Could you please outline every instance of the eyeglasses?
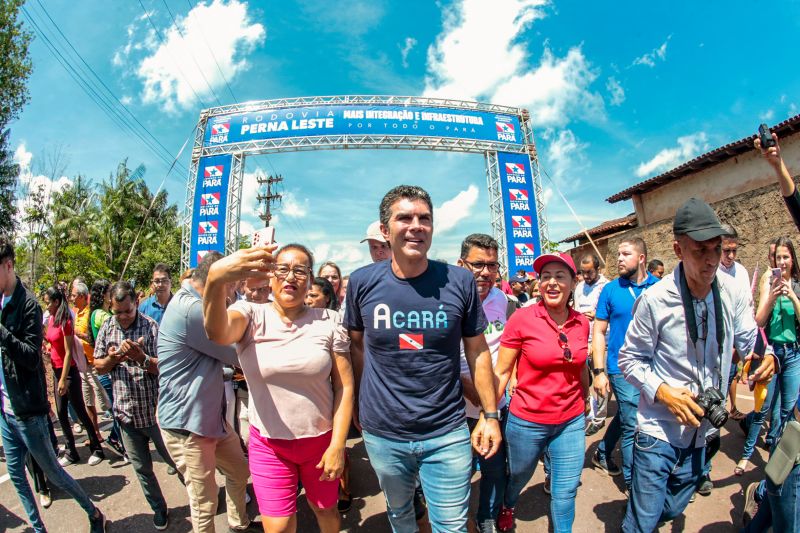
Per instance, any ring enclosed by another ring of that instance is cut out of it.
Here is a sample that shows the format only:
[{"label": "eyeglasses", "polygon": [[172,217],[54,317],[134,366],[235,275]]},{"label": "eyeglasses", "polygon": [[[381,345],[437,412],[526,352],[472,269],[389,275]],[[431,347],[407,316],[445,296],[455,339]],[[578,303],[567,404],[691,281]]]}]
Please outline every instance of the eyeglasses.
[{"label": "eyeglasses", "polygon": [[708,335],[708,311],[706,303],[704,300],[693,300],[698,329],[698,340],[705,341]]},{"label": "eyeglasses", "polygon": [[487,268],[490,273],[494,273],[498,271],[500,266],[498,262],[472,262],[462,259],[462,262],[466,264],[475,272],[480,272]]},{"label": "eyeglasses", "polygon": [[171,280],[168,278],[161,278],[157,279],[153,279],[152,282],[155,285],[162,285],[169,284]]},{"label": "eyeglasses", "polygon": [[564,333],[563,328],[559,328],[559,335],[558,337],[559,345],[562,350],[563,356],[565,361],[569,363],[573,361],[572,353],[568,343],[569,341],[567,335]]},{"label": "eyeglasses", "polygon": [[309,275],[309,271],[307,267],[298,266],[291,268],[287,265],[277,265],[274,270],[275,276],[281,279],[284,279],[288,277],[291,272],[297,280],[302,280],[308,279]]}]

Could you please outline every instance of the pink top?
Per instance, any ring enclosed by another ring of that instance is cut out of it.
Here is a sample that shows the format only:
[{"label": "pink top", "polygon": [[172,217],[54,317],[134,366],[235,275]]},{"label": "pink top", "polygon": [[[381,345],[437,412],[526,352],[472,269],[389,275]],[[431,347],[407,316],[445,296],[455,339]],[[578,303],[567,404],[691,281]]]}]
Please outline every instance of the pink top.
[{"label": "pink top", "polygon": [[[74,335],[72,320],[69,318],[63,327],[54,325],[54,317],[50,316],[46,325],[45,338],[50,344],[50,355],[53,368],[58,369],[62,369],[66,354],[65,337]],[[73,353],[70,366],[76,366]]]},{"label": "pink top", "polygon": [[264,437],[288,440],[319,436],[331,430],[333,418],[333,391],[330,377],[334,352],[349,353],[350,340],[342,324],[338,312],[326,309],[307,308],[305,313],[291,324],[285,324],[272,305],[238,301],[228,309],[240,313],[250,321],[242,340],[237,344],[240,364],[247,382],[250,396],[249,420]]}]

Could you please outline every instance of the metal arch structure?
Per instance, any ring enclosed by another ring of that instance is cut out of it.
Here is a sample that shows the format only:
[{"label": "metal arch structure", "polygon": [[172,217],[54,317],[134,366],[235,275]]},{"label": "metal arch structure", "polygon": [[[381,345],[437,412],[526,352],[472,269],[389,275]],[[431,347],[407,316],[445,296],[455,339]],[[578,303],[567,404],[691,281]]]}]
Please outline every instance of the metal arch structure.
[{"label": "metal arch structure", "polygon": [[[529,113],[526,109],[479,102],[408,96],[375,96],[352,95],[288,98],[249,102],[210,108],[202,111],[195,131],[182,227],[182,267],[192,267],[210,248],[229,254],[238,249],[244,164],[246,156],[286,152],[344,149],[383,149],[428,150],[483,154],[485,159],[489,205],[489,220],[493,236],[500,245],[499,256],[505,271],[517,259],[516,266],[533,264],[531,255],[541,253],[541,244],[548,238],[538,161]],[[528,187],[533,197],[528,205]],[[521,215],[510,216],[516,209]]]}]

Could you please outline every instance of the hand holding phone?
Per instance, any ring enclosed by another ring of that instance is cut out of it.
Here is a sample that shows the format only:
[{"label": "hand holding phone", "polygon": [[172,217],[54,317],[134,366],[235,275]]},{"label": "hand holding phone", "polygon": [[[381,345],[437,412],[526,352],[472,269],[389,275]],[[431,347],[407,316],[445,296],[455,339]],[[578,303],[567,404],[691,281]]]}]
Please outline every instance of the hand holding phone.
[{"label": "hand holding phone", "polygon": [[768,148],[776,146],[776,142],[773,138],[768,126],[763,122],[759,127],[758,133],[762,151],[763,150],[767,150]]}]

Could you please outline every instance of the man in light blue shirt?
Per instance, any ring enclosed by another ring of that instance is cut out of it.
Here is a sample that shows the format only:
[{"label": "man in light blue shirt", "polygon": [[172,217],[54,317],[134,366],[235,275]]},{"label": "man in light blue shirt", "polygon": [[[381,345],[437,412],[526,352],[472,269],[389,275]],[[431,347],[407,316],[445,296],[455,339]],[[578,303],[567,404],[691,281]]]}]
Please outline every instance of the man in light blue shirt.
[{"label": "man in light blue shirt", "polygon": [[[716,430],[699,398],[715,391],[721,397],[720,408],[724,411],[727,380],[734,348],[751,359],[758,329],[748,304],[748,297],[726,274],[718,273],[721,251],[721,237],[725,232],[712,208],[701,200],[692,198],[677,210],[673,225],[674,251],[681,261],[673,272],[643,294],[637,301],[624,344],[619,353],[619,365],[627,381],[640,391],[634,452],[631,490],[625,519],[622,528],[625,533],[654,531],[660,522],[670,520],[682,513],[694,492],[702,473],[706,438]],[[774,371],[774,356],[767,355],[753,376],[756,382],[770,379]]]},{"label": "man in light blue shirt", "polygon": [[[191,516],[194,532],[214,533],[214,518],[217,510],[218,488],[215,478],[215,469],[219,468],[225,477],[228,522],[232,531],[251,531],[245,503],[249,468],[237,434],[225,421],[225,406],[223,372],[224,365],[239,364],[235,347],[218,345],[207,338],[203,324],[202,297],[210,266],[223,256],[217,252],[210,252],[203,259],[173,298],[163,317],[158,338],[159,370],[159,397],[157,413],[165,442],[179,472],[184,476],[190,501]],[[231,284],[229,297],[233,298],[235,290]]]},{"label": "man in light blue shirt", "polygon": [[153,319],[160,325],[164,315],[165,311],[173,296],[171,292],[171,274],[168,266],[162,263],[159,263],[155,265],[151,281],[151,287],[153,291],[153,295],[141,302],[139,306],[139,312]]}]

